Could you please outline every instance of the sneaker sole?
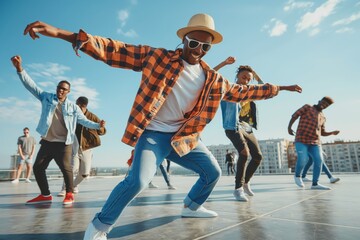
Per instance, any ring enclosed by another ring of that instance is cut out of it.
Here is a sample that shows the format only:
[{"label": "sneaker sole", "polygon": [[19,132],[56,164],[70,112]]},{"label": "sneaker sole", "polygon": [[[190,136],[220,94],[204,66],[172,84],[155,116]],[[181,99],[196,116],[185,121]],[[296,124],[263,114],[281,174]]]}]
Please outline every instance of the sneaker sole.
[{"label": "sneaker sole", "polygon": [[233,195],[236,201],[244,202],[248,202],[249,200],[246,198],[242,198],[238,199],[235,195]]},{"label": "sneaker sole", "polygon": [[248,192],[244,190],[245,193],[249,196],[254,196],[256,194]]},{"label": "sneaker sole", "polygon": [[204,216],[199,216],[185,215],[181,215],[182,218],[213,218],[218,217],[218,215],[214,215]]},{"label": "sneaker sole", "polygon": [[242,199],[240,200],[235,198],[236,201],[243,202],[248,202],[248,200]]},{"label": "sneaker sole", "polygon": [[63,205],[69,205],[74,203],[74,201],[70,202],[63,202]]},{"label": "sneaker sole", "polygon": [[331,188],[315,188],[311,187],[311,190],[331,190]]},{"label": "sneaker sole", "polygon": [[46,200],[46,201],[32,202],[27,202],[24,204],[28,205],[37,204],[48,203],[52,203],[52,200]]}]

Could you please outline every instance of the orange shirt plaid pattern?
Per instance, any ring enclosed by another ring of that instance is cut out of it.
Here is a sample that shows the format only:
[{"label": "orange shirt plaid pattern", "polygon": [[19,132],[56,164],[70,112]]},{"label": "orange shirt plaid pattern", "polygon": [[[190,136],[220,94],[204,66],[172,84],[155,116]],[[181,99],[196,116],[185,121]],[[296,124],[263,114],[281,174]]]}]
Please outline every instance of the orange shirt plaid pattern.
[{"label": "orange shirt plaid pattern", "polygon": [[[135,45],[127,44],[123,42],[88,34],[81,29],[77,36],[77,40],[74,49],[78,55],[79,49],[90,56],[111,66],[136,71],[142,71],[141,83],[133,104],[122,141],[131,146],[135,146],[139,138],[150,122],[157,113],[166,99],[184,67],[181,59],[182,49],[172,50],[168,50],[161,48],[155,48],[144,45]],[[192,111],[185,114],[184,118],[187,119],[180,129],[174,134],[171,143],[175,151],[182,157],[196,147],[201,133],[204,128],[214,117],[222,98],[228,101],[237,102],[248,99],[257,100],[270,98],[277,95],[279,91],[279,87],[271,84],[244,86],[233,84],[209,67],[203,60],[199,62],[204,71],[206,78],[204,87],[196,104]]]},{"label": "orange shirt plaid pattern", "polygon": [[296,133],[295,142],[300,142],[305,144],[309,144],[320,145],[321,143],[320,139],[321,135],[321,132],[325,130],[325,126],[324,126],[326,119],[323,112],[319,111],[313,106],[306,104],[295,112],[292,116],[294,118],[300,118]]}]

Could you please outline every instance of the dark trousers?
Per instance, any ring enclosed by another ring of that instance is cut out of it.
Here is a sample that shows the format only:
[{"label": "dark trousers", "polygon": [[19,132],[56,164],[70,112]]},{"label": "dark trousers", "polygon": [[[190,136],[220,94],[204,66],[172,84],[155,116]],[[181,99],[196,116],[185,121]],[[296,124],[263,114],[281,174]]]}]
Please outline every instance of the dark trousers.
[{"label": "dark trousers", "polygon": [[34,175],[42,195],[49,195],[50,193],[49,187],[46,174],[46,170],[48,167],[53,158],[59,167],[63,175],[65,183],[66,188],[66,192],[73,192],[73,174],[71,162],[72,152],[72,145],[66,145],[62,142],[52,142],[41,140],[41,146],[37,155],[33,168]]},{"label": "dark trousers", "polygon": [[228,175],[233,174],[234,174],[235,170],[234,165],[234,163],[228,163],[227,168]]},{"label": "dark trousers", "polygon": [[[260,164],[262,159],[262,154],[260,149],[259,144],[255,136],[252,132],[246,132],[244,129],[240,128],[239,131],[231,130],[225,130],[226,135],[232,143],[236,149],[239,157],[237,162],[237,166],[235,180],[235,189],[242,187],[243,183],[248,183]],[[247,166],[246,165],[247,160],[250,154],[251,158]]]}]

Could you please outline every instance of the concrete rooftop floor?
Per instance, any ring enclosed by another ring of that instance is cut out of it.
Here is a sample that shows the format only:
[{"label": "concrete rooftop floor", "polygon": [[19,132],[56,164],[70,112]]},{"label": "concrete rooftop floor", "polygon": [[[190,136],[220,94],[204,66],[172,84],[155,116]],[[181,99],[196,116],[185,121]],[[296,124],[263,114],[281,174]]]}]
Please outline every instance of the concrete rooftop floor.
[{"label": "concrete rooftop floor", "polygon": [[[335,175],[342,180],[335,184],[330,184],[325,175],[321,175],[321,183],[333,187],[330,191],[310,190],[310,183],[306,184],[306,190],[298,189],[294,183],[292,175],[280,175],[254,176],[252,180],[252,186],[255,196],[251,197],[249,202],[236,202],[233,196],[234,176],[222,176],[211,196],[203,206],[219,213],[219,217],[210,219],[201,219],[181,218],[180,213],[184,198],[197,177],[193,176],[172,176],[172,182],[177,190],[168,190],[162,176],[155,176],[153,183],[160,187],[156,189],[146,189],[126,208],[114,228],[108,236],[108,239],[135,239],[139,240],[164,239],[288,239],[296,240],[301,239],[342,239],[360,239],[360,174]],[[61,189],[62,180],[56,179],[48,181],[54,198],[52,204],[32,205],[25,205],[26,201],[38,195],[39,190],[35,182],[27,183],[23,181],[15,185],[7,181],[0,182],[0,239],[22,240],[27,239],[46,240],[71,239],[78,240],[83,238],[84,231],[95,213],[99,211],[113,188],[124,177],[94,177],[83,182],[80,186],[80,193],[75,195],[75,203],[71,206],[62,206],[62,197],[56,197],[57,192]]]}]

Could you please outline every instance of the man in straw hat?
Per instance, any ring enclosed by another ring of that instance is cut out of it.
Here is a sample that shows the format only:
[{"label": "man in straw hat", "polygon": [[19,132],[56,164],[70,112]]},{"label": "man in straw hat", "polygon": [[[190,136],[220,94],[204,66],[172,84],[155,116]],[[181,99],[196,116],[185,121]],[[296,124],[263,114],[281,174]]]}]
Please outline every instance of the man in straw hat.
[{"label": "man in straw hat", "polygon": [[[199,179],[193,186],[184,200],[184,206],[181,213],[182,217],[208,218],[218,216],[216,212],[207,210],[203,205],[214,188],[221,175],[221,170],[216,160],[200,139],[200,134],[206,125],[214,117],[222,98],[226,100],[237,102],[244,99],[264,99],[277,95],[281,87],[272,85],[252,86],[243,86],[232,84],[206,64],[202,59],[210,49],[212,45],[222,42],[222,35],[216,31],[212,17],[206,14],[196,14],[189,21],[187,26],[176,31],[185,46],[175,50],[169,50],[142,45],[133,45],[111,39],[88,34],[82,30],[76,33],[57,28],[38,21],[27,25],[24,34],[28,34],[34,39],[39,38],[39,34],[62,39],[71,43],[76,53],[80,50],[94,58],[114,67],[142,71],[141,83],[133,104],[122,141],[127,144],[135,147],[134,157],[131,170],[126,178],[114,188],[100,212],[96,215],[86,230],[84,239],[106,239],[106,235],[111,229],[124,209],[148,184],[152,180],[157,168],[165,158],[199,174]],[[287,87],[295,91],[301,91],[301,87],[296,85]]]}]

